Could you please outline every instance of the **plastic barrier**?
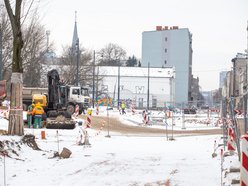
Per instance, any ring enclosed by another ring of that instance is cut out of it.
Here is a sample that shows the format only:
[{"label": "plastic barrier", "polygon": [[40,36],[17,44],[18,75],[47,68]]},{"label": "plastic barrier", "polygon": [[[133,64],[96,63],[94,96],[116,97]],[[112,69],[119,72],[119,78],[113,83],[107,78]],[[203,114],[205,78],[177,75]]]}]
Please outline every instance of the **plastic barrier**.
[{"label": "plastic barrier", "polygon": [[228,139],[227,146],[228,150],[232,155],[233,153],[236,149],[235,138],[235,136],[233,128],[229,127],[228,130]]},{"label": "plastic barrier", "polygon": [[241,173],[240,178],[240,186],[248,186],[248,133],[244,135],[241,138],[241,151],[242,149],[241,156],[241,164],[240,175]]},{"label": "plastic barrier", "polygon": [[148,115],[147,117],[147,113],[144,109],[143,114],[143,120],[144,124],[148,125],[149,124]]},{"label": "plastic barrier", "polygon": [[87,122],[86,120],[87,124],[86,122],[86,128],[90,128],[91,126],[91,119],[92,113],[92,109],[89,108],[87,112]]}]

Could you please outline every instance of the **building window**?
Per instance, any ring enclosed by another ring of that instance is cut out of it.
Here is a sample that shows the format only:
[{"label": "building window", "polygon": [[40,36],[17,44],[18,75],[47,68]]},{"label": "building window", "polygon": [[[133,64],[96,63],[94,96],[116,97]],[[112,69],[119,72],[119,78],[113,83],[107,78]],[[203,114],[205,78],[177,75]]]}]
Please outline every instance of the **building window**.
[{"label": "building window", "polygon": [[152,108],[156,108],[157,106],[157,99],[154,99],[153,97],[152,102]]},{"label": "building window", "polygon": [[143,108],[143,98],[139,98],[138,101],[138,106],[139,108]]},{"label": "building window", "polygon": [[166,43],[168,39],[167,38],[166,36],[165,39]]},{"label": "building window", "polygon": [[167,60],[165,60],[164,62],[165,66],[167,64]]},{"label": "building window", "polygon": [[167,48],[165,48],[165,53],[167,53]]}]

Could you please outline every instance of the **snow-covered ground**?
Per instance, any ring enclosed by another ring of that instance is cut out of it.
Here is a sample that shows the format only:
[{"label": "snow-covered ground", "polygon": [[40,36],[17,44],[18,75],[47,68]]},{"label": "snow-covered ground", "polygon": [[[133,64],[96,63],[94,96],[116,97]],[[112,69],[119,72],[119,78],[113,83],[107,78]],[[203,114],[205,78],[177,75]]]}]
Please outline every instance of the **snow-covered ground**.
[{"label": "snow-covered ground", "polygon": [[[4,157],[0,155],[0,186],[4,186],[4,177],[7,185],[14,186],[69,186],[103,186],[107,185],[116,186],[124,186],[128,185],[139,186],[147,185],[184,186],[220,186],[222,180],[226,185],[230,185],[231,178],[240,177],[237,173],[234,174],[230,173],[224,179],[224,172],[221,171],[221,162],[220,149],[224,147],[215,148],[217,145],[222,143],[221,135],[195,136],[175,136],[175,140],[167,140],[166,136],[158,137],[150,137],[148,136],[136,137],[116,135],[110,131],[110,137],[106,137],[107,131],[96,131],[92,129],[87,129],[91,146],[81,146],[77,145],[80,135],[80,125],[73,130],[33,129],[25,129],[25,134],[34,134],[38,145],[43,151],[36,151],[25,145],[20,145],[20,150],[16,144],[12,144],[8,147],[16,150],[18,157],[14,152],[10,153],[12,158]],[[210,130],[216,128],[215,123],[216,118],[212,116],[210,124],[205,124],[195,121],[210,119],[203,114],[197,118],[184,118],[191,119],[184,123],[186,129],[182,129],[182,119],[179,115],[174,121],[176,125],[172,125],[172,119],[167,119],[168,127],[172,127],[176,130],[196,130],[206,128]],[[142,117],[138,114],[132,115],[131,111],[124,115],[120,115],[116,110],[108,110],[109,117],[117,117],[123,122],[129,125],[138,125],[142,124]],[[237,155],[224,158],[223,169],[227,170],[231,166],[239,166]],[[61,152],[64,147],[70,149],[72,153],[69,159],[52,158],[56,151]],[[11,141],[20,141],[21,137],[0,135],[0,141],[8,140]],[[7,129],[8,121],[0,118],[0,129]],[[99,115],[107,115],[106,109],[102,108]],[[165,128],[163,124],[148,126],[150,127]],[[41,131],[45,131],[46,135],[46,139],[41,139]],[[154,112],[154,116],[159,117],[164,113]],[[215,151],[218,157],[211,157]]]}]

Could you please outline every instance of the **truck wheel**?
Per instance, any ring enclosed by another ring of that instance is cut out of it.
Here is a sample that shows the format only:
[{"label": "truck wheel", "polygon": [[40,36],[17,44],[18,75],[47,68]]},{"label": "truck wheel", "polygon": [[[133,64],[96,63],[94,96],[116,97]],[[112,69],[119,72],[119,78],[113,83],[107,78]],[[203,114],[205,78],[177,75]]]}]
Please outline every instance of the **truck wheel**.
[{"label": "truck wheel", "polygon": [[74,114],[75,110],[75,106],[71,104],[67,106],[67,113],[68,111],[71,115]]}]

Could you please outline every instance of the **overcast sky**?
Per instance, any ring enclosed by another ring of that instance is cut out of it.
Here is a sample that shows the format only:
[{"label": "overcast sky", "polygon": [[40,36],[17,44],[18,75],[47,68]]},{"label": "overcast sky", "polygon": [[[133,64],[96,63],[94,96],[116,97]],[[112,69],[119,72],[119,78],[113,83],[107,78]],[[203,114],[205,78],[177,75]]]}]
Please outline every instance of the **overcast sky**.
[{"label": "overcast sky", "polygon": [[128,55],[134,55],[138,58],[141,58],[142,35],[142,31],[150,31],[155,29],[156,25],[169,26],[178,26],[181,28],[188,28],[193,35],[193,75],[200,78],[200,85],[203,90],[210,90],[218,88],[219,84],[219,72],[223,70],[231,70],[231,60],[239,52],[243,52],[247,47],[247,36],[248,4],[248,0],[210,0],[206,1],[196,0],[149,0],[143,1],[139,0],[127,0],[123,1],[113,0],[92,0],[88,1],[76,0],[46,0],[42,6],[40,11],[43,23],[50,32],[50,40],[55,42],[58,56],[61,52],[62,46],[71,45],[73,30],[75,19],[75,11],[77,11],[77,16],[78,32],[80,43],[83,47],[95,50],[102,48],[109,43],[115,43],[119,45],[127,51]]}]

